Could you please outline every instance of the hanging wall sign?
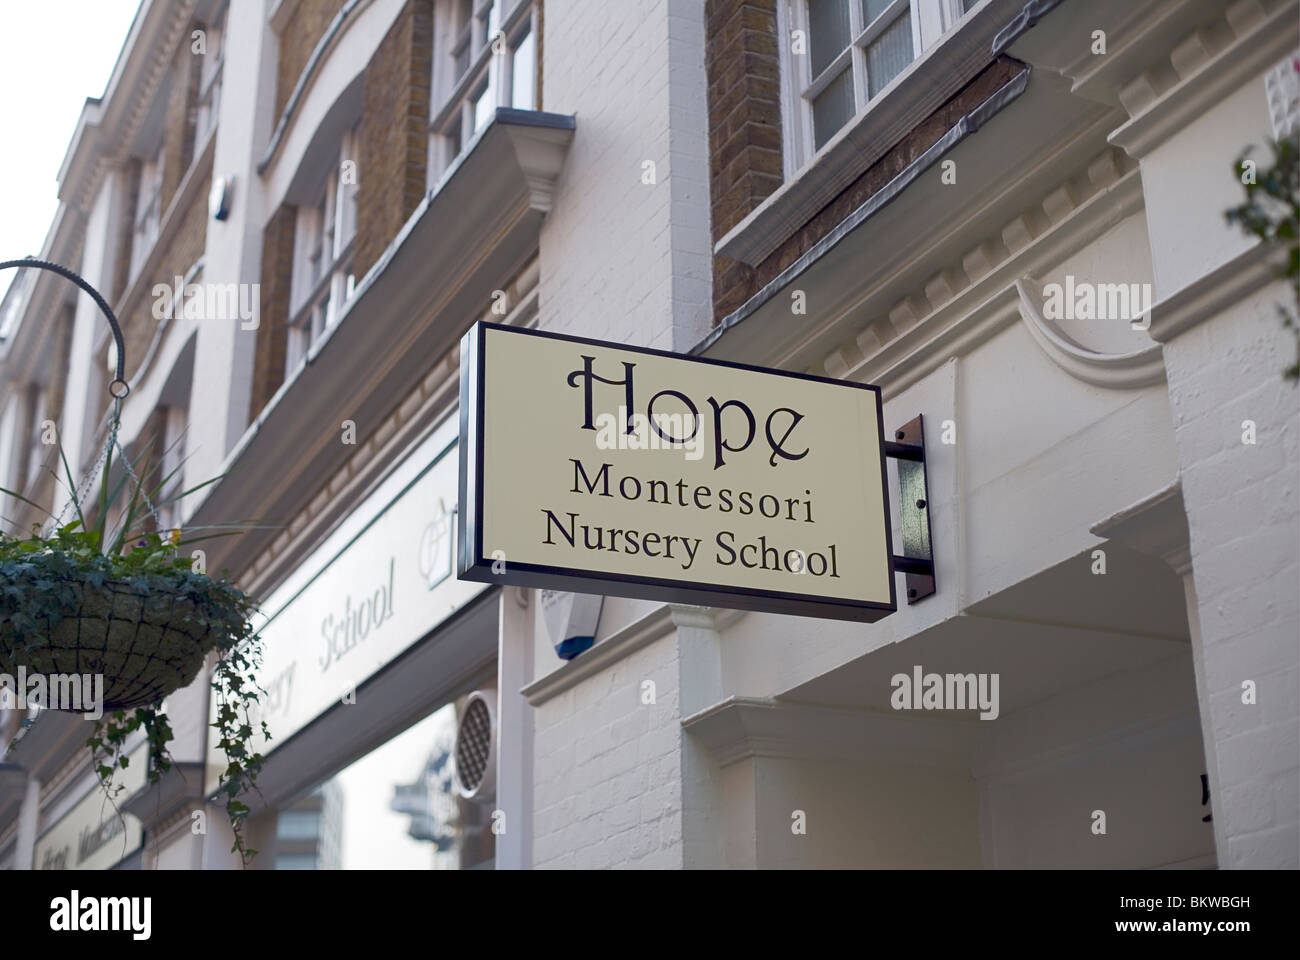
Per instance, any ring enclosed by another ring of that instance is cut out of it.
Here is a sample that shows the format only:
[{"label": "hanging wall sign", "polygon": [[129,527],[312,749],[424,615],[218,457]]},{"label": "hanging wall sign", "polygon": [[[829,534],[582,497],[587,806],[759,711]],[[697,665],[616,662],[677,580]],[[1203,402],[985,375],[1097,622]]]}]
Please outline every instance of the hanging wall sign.
[{"label": "hanging wall sign", "polygon": [[879,389],[870,386],[479,322],[461,342],[461,445],[458,571],[461,579],[808,616],[874,621],[895,610]]}]

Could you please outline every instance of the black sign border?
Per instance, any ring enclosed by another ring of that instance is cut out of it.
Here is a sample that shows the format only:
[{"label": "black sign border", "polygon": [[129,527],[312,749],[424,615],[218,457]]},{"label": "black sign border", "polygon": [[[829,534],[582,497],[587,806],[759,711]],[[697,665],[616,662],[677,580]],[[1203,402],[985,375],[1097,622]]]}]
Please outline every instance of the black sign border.
[{"label": "black sign border", "polygon": [[[460,449],[457,566],[458,579],[479,582],[623,597],[758,612],[873,623],[897,611],[883,416],[883,399],[878,386],[712,358],[697,357],[542,330],[478,321],[463,336],[460,349]],[[889,604],[863,600],[811,599],[804,594],[748,587],[702,586],[686,581],[505,560],[503,573],[492,572],[493,560],[483,556],[483,496],[485,333],[489,330],[560,340],[577,344],[632,352],[875,392],[886,556],[890,597]]]}]

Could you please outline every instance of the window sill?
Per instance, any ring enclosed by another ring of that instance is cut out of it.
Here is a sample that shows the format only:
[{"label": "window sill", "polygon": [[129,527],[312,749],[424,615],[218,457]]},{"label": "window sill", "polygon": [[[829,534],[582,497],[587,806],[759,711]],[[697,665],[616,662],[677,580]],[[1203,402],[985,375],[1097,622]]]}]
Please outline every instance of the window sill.
[{"label": "window sill", "polygon": [[989,0],[913,62],[787,181],[715,244],[714,253],[755,267],[915,128],[994,61],[993,44],[1003,27],[1020,12],[1024,0]]}]

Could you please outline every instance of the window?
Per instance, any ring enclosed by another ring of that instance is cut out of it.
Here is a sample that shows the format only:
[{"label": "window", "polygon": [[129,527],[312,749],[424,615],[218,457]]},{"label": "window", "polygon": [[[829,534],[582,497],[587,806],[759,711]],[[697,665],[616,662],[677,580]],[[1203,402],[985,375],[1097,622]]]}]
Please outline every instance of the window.
[{"label": "window", "polygon": [[205,28],[205,51],[201,63],[197,103],[195,142],[201,146],[217,123],[219,110],[223,68],[226,25],[228,6],[212,19],[212,26]]},{"label": "window", "polygon": [[511,70],[511,87],[510,106],[519,109],[535,109],[536,59],[536,49],[534,36],[530,28],[514,45],[509,62]]},{"label": "window", "polygon": [[332,776],[321,789],[277,814],[276,869],[462,869],[491,868],[496,860],[491,806],[462,798],[454,778],[456,736],[466,697],[446,704]]},{"label": "window", "polygon": [[182,519],[181,503],[174,499],[184,489],[182,468],[185,458],[185,442],[187,426],[186,410],[182,407],[169,407],[158,410],[161,423],[160,449],[157,453],[160,470],[158,481],[162,485],[158,495],[157,510],[159,531],[167,531],[180,527]]},{"label": "window", "polygon": [[429,177],[434,183],[470,143],[474,135],[491,121],[498,107],[536,109],[536,49],[533,5],[517,0],[449,0],[442,34],[435,38],[435,49],[448,52],[441,65],[436,58],[433,76]]},{"label": "window", "polygon": [[288,372],[295,368],[312,346],[337,319],[342,307],[353,295],[356,280],[353,270],[353,254],[357,215],[357,132],[355,127],[343,136],[338,161],[321,185],[315,205],[298,207],[295,232],[290,325],[286,359]]},{"label": "window", "polygon": [[320,813],[316,810],[297,810],[291,809],[279,813],[277,823],[277,838],[283,840],[315,840],[318,836],[320,829]]},{"label": "window", "polygon": [[317,866],[316,856],[308,854],[281,854],[276,857],[275,866],[276,870],[315,870]]},{"label": "window", "polygon": [[141,162],[133,228],[129,275],[134,279],[157,239],[161,217],[161,206],[163,155],[162,143],[160,142],[149,158]]},{"label": "window", "polygon": [[856,114],[885,90],[893,79],[977,4],[978,0],[786,0],[785,11],[791,32],[800,31],[804,44],[791,44],[787,83],[788,129],[794,170],[802,166]]}]

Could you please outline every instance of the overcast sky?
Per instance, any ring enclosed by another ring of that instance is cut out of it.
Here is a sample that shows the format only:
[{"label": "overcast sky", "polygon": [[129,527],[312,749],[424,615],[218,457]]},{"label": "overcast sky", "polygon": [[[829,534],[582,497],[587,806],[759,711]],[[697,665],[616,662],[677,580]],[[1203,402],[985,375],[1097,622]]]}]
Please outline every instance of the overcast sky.
[{"label": "overcast sky", "polygon": [[[4,100],[0,139],[0,260],[39,254],[57,206],[57,173],[86,97],[102,96],[140,0],[0,0],[0,87]],[[18,271],[0,271],[0,298]]]}]

